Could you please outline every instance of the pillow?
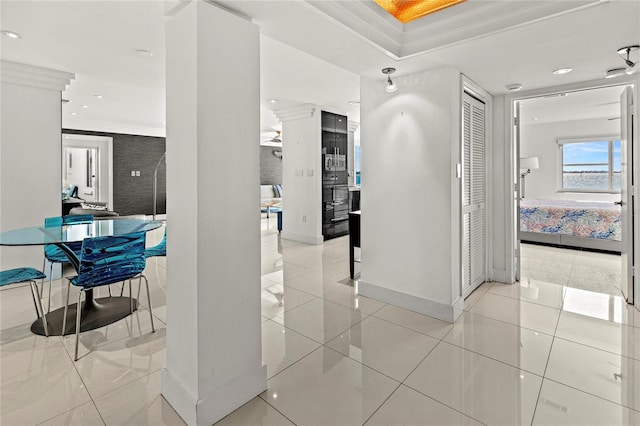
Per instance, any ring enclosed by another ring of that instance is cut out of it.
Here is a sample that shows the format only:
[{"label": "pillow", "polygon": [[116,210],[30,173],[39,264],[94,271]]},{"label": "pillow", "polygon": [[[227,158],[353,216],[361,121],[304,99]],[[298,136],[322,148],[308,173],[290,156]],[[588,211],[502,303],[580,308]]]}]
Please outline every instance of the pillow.
[{"label": "pillow", "polygon": [[276,198],[282,198],[282,185],[278,184],[274,185],[273,184],[273,188]]},{"label": "pillow", "polygon": [[107,207],[103,205],[100,205],[88,203],[85,202],[81,204],[81,207],[84,209],[97,210],[101,210],[106,211],[107,209]]}]

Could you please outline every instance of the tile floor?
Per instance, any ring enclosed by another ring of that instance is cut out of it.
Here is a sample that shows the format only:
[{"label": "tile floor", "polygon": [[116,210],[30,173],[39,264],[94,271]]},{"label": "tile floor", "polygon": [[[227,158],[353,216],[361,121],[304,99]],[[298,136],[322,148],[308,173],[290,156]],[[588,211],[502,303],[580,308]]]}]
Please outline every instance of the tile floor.
[{"label": "tile floor", "polygon": [[[219,425],[538,425],[640,425],[640,348],[640,314],[616,296],[569,286],[576,265],[592,268],[602,259],[571,259],[568,272],[561,268],[542,279],[532,267],[520,286],[486,282],[465,301],[464,315],[453,325],[357,295],[357,290],[342,283],[348,275],[347,238],[332,240],[321,246],[310,246],[279,240],[274,221],[262,220],[262,271],[263,357],[269,375],[268,390],[220,421]],[[143,309],[122,321],[81,335],[81,361],[72,362],[73,338],[33,336],[28,329],[35,316],[28,286],[0,290],[0,425],[182,425],[181,420],[160,394],[160,371],[165,361],[165,258],[149,260],[146,272],[150,279],[157,333],[151,334],[148,312]],[[55,283],[53,297],[54,307],[62,303],[61,282]],[[163,230],[157,230],[152,238],[159,240]],[[561,275],[563,282],[554,282]]]}]

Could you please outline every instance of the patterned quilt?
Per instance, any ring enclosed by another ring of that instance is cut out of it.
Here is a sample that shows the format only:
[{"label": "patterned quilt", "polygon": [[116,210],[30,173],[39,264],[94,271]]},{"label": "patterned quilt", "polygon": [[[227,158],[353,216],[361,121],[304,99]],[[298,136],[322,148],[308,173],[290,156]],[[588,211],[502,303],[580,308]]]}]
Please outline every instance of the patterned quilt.
[{"label": "patterned quilt", "polygon": [[521,231],[554,234],[572,235],[574,236],[621,241],[621,207],[610,202],[584,202],[578,201],[522,199],[520,203],[520,225]]}]

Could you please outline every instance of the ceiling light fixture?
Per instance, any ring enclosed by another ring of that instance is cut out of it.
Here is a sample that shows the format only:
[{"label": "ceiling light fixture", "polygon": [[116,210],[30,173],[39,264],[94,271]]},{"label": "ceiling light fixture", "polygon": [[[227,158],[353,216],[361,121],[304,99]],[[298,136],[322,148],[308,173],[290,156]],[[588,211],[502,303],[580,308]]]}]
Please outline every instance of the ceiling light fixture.
[{"label": "ceiling light fixture", "polygon": [[557,69],[552,72],[555,75],[561,75],[569,73],[574,69],[571,68],[559,68],[561,69]]},{"label": "ceiling light fixture", "polygon": [[633,62],[630,58],[631,53],[640,50],[640,45],[631,45],[627,46],[618,49],[617,53],[622,57],[626,64],[628,68],[625,70],[626,74],[631,75],[639,71],[640,71],[640,61]]},{"label": "ceiling light fixture", "polygon": [[99,94],[94,94],[93,96],[98,99],[103,99],[103,96]]},{"label": "ceiling light fixture", "polygon": [[81,107],[86,109],[90,107],[87,105],[81,105]]},{"label": "ceiling light fixture", "polygon": [[387,81],[386,92],[390,93],[394,92],[398,90],[398,86],[394,83],[392,81],[389,75],[393,73],[397,70],[394,68],[385,68],[381,70],[383,74],[387,75]]},{"label": "ceiling light fixture", "polygon": [[606,71],[605,76],[606,79],[614,78],[626,75],[626,69],[624,68],[613,68],[615,69],[610,69]]},{"label": "ceiling light fixture", "polygon": [[273,99],[269,99],[269,103],[272,103],[273,104],[278,102],[278,99],[272,98]]},{"label": "ceiling light fixture", "polygon": [[467,0],[423,0],[419,1],[393,0],[374,0],[374,2],[394,17],[403,24],[404,24],[427,15],[457,4]]},{"label": "ceiling light fixture", "polygon": [[77,115],[76,112],[71,112],[70,115],[72,116],[76,116]]},{"label": "ceiling light fixture", "polygon": [[510,91],[518,91],[522,89],[523,87],[523,85],[518,83],[519,84],[511,84],[506,86],[506,89]]},{"label": "ceiling light fixture", "polygon": [[6,30],[2,30],[2,35],[12,39],[18,39],[22,38],[21,35],[15,32]]},{"label": "ceiling light fixture", "polygon": [[360,104],[360,100],[352,100],[347,102],[349,103],[347,104],[354,105],[358,105]]}]

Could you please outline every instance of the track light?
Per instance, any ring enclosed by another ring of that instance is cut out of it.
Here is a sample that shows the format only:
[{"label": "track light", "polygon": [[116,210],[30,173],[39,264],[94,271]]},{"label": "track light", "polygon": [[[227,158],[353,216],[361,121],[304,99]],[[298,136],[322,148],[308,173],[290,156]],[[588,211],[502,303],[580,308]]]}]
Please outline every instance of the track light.
[{"label": "track light", "polygon": [[394,92],[398,90],[398,86],[394,83],[393,82],[390,77],[390,74],[394,73],[397,70],[394,68],[385,68],[381,70],[383,74],[387,75],[387,81],[386,92],[390,93]]}]

